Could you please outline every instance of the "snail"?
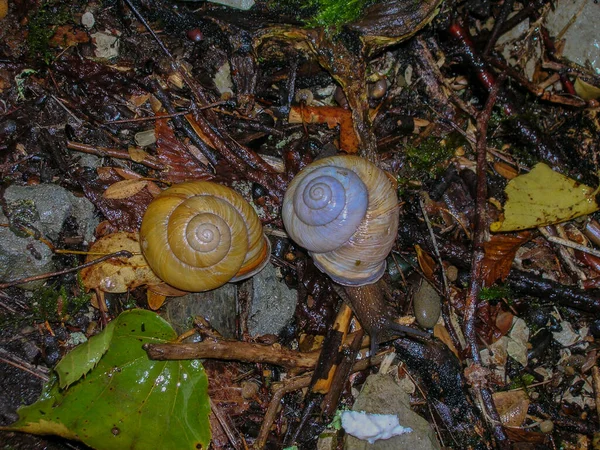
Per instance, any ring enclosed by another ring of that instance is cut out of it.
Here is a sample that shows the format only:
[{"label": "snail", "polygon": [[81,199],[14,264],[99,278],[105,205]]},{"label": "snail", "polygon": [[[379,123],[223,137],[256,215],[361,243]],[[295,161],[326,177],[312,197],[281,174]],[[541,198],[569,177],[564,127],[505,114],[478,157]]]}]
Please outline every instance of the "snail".
[{"label": "snail", "polygon": [[398,200],[393,183],[386,173],[365,159],[355,156],[335,156],[321,159],[304,168],[291,182],[285,194],[282,215],[287,232],[294,241],[308,250],[318,268],[329,275],[337,283],[348,286],[358,286],[375,282],[383,275],[386,266],[385,259],[395,242],[399,218]]},{"label": "snail", "polygon": [[159,194],[149,205],[144,215],[140,231],[140,241],[143,254],[152,270],[165,282],[179,289],[187,291],[204,291],[214,289],[228,282],[241,280],[250,277],[262,269],[268,261],[270,253],[270,244],[263,232],[261,223],[254,209],[234,190],[212,182],[198,181],[175,185]]},{"label": "snail", "polygon": [[399,219],[398,201],[394,183],[386,173],[365,159],[355,156],[334,156],[321,159],[304,168],[291,182],[285,195],[282,211],[282,217],[286,230],[292,239],[308,250],[318,268],[344,287],[334,286],[335,290],[351,307],[371,339],[371,355],[375,354],[378,338],[391,331],[422,337],[429,337],[426,333],[398,324],[393,320],[394,314],[385,299],[385,290],[379,281],[387,267],[385,261],[395,242]]}]

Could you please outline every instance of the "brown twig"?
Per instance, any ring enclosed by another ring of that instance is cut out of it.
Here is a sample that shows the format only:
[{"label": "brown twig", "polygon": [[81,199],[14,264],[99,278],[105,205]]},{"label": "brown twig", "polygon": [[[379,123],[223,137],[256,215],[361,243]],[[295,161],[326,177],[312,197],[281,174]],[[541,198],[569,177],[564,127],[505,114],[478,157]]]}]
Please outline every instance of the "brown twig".
[{"label": "brown twig", "polygon": [[[477,181],[475,213],[475,224],[469,289],[466,301],[464,315],[464,333],[474,366],[482,364],[477,344],[477,336],[475,324],[479,296],[483,280],[481,276],[485,242],[488,228],[488,218],[486,209],[487,201],[487,178],[486,174],[487,162],[487,130],[493,107],[496,101],[500,86],[499,82],[492,88],[484,109],[477,118],[477,126],[479,133],[476,147],[477,153]],[[496,410],[492,397],[491,391],[486,386],[472,386],[475,390],[480,392],[487,411],[486,417],[492,418],[490,424],[501,447],[507,447],[508,439],[501,425],[500,418]]]},{"label": "brown twig", "polygon": [[239,341],[217,340],[208,340],[199,343],[165,344],[146,344],[144,348],[151,359],[160,360],[202,359],[203,358],[240,361],[258,363],[266,363],[281,366],[287,369],[312,369],[315,365],[319,355],[319,351],[303,353],[286,349],[277,344],[267,345]]},{"label": "brown twig", "polygon": [[[127,160],[132,160],[131,156],[128,151],[98,146],[94,146],[71,141],[67,141],[67,148],[81,152],[96,155],[102,157],[108,157]],[[164,170],[166,167],[162,164],[154,157],[152,155],[148,155],[138,163],[156,170]]]},{"label": "brown twig", "polygon": [[76,267],[48,273],[23,278],[0,284],[0,289],[3,289],[21,284],[44,279],[78,271],[87,267],[94,265],[112,258],[123,257],[129,258],[133,256],[133,254],[127,251],[123,250],[99,258]]}]

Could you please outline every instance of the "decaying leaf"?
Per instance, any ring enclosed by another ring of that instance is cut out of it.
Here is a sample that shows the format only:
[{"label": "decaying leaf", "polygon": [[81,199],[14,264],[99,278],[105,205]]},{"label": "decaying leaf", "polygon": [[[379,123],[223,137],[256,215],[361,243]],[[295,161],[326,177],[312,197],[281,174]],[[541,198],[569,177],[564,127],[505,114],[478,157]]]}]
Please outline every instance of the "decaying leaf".
[{"label": "decaying leaf", "polygon": [[526,418],[530,401],[526,393],[522,390],[514,390],[516,391],[499,392],[493,393],[493,399],[503,425],[514,427],[518,427],[522,426]]},{"label": "decaying leaf", "polygon": [[125,180],[119,181],[109,186],[103,193],[103,197],[107,199],[121,199],[125,198],[130,197],[138,193],[145,188],[149,181],[146,180],[133,179],[129,180]]},{"label": "decaying leaf", "polygon": [[340,107],[335,107],[327,106],[319,107],[301,106],[303,107],[293,106],[290,110],[288,119],[290,123],[326,123],[330,129],[338,125],[340,128],[340,148],[348,153],[356,153],[358,150],[359,142],[355,131],[354,131],[351,111]]},{"label": "decaying leaf", "polygon": [[509,273],[515,256],[521,245],[528,241],[531,233],[523,232],[515,236],[505,235],[493,235],[490,240],[484,243],[484,251],[485,255],[481,265],[481,276],[483,280],[483,286],[488,287],[498,280],[504,281]]},{"label": "decaying leaf", "polygon": [[93,253],[86,258],[86,263],[104,255],[123,250],[127,250],[135,255],[130,258],[114,258],[86,268],[81,271],[82,280],[87,290],[96,289],[104,292],[117,293],[123,293],[142,285],[154,285],[163,283],[151,270],[141,252],[138,233],[118,232],[107,235],[101,238],[93,244],[89,251]]},{"label": "decaying leaf", "polygon": [[420,267],[427,279],[434,281],[434,273],[436,268],[436,264],[432,257],[426,252],[418,245],[415,245],[415,249],[417,254],[417,259]]},{"label": "decaying leaf", "polygon": [[528,229],[567,221],[580,216],[593,213],[600,208],[595,198],[596,190],[554,171],[544,163],[538,163],[528,174],[520,175],[509,182],[505,191],[508,199],[504,207],[504,220],[492,223],[490,228],[492,232],[502,232]]},{"label": "decaying leaf", "polygon": [[[132,310],[123,313],[102,332],[67,355],[57,366],[58,377],[52,377],[37,402],[19,410],[19,420],[11,425],[10,429],[36,434],[51,434],[78,440],[95,449],[190,449],[207,448],[211,437],[209,421],[210,405],[207,390],[208,381],[204,369],[198,360],[182,361],[151,361],[142,347],[146,343],[166,343],[178,337],[169,324],[153,312],[142,310]],[[64,390],[58,386],[71,385]],[[94,361],[90,362],[89,355],[93,355]]]},{"label": "decaying leaf", "polygon": [[[167,168],[161,172],[160,177],[162,180],[175,183],[192,180],[210,180],[212,176],[198,161],[188,150],[186,146],[179,141],[168,124],[168,120],[156,120],[155,126],[156,144],[156,158]],[[199,126],[194,122],[189,122],[195,125],[194,130],[199,133]],[[190,115],[189,121],[193,119]]]}]

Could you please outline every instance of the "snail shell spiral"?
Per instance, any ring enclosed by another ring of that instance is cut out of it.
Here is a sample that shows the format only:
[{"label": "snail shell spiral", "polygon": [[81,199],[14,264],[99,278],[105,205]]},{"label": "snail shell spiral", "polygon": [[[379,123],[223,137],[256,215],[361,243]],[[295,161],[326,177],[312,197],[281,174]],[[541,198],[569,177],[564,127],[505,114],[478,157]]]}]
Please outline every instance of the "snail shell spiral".
[{"label": "snail shell spiral", "polygon": [[318,268],[342,285],[354,286],[376,282],[385,272],[385,259],[394,244],[398,228],[399,212],[397,196],[394,185],[386,173],[365,159],[355,156],[335,156],[316,161],[305,168],[292,180],[285,195],[282,215],[286,230],[293,240],[308,250]]},{"label": "snail shell spiral", "polygon": [[268,261],[270,252],[269,240],[264,236],[260,221],[255,211],[240,195],[231,189],[212,182],[198,181],[175,185],[159,194],[150,204],[144,215],[140,231],[141,250],[152,270],[165,282],[181,290],[194,291],[204,291],[214,289],[230,281],[236,281],[249,277],[261,270]]}]

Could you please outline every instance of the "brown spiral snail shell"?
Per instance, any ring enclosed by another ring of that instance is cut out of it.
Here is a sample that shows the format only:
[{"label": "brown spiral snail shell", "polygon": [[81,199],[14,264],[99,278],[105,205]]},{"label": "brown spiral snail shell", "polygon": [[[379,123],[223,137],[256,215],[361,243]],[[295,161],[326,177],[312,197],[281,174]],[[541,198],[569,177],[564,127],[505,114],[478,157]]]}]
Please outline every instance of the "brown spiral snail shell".
[{"label": "brown spiral snail shell", "polygon": [[291,182],[285,194],[282,215],[286,230],[293,240],[308,250],[318,268],[329,275],[334,281],[347,286],[358,286],[373,283],[381,277],[385,270],[385,260],[396,239],[399,217],[398,199],[393,182],[384,171],[365,159],[355,156],[335,156],[317,160],[303,169]]},{"label": "brown spiral snail shell", "polygon": [[198,181],[175,185],[159,194],[151,203],[144,214],[140,231],[140,241],[143,254],[153,271],[165,282],[179,289],[189,291],[204,291],[214,289],[230,281],[237,281],[251,276],[261,270],[268,261],[270,253],[270,243],[263,233],[261,223],[254,209],[234,190],[212,182]]}]

